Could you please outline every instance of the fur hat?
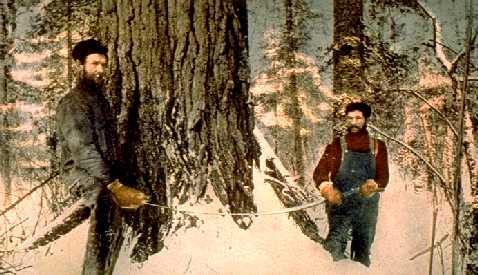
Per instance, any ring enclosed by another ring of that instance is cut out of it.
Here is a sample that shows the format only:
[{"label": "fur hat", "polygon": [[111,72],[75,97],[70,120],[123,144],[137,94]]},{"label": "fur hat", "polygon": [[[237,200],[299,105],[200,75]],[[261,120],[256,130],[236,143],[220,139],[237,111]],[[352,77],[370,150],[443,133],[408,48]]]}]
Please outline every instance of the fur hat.
[{"label": "fur hat", "polygon": [[346,114],[353,111],[361,111],[366,120],[367,119],[371,116],[371,113],[372,111],[370,106],[364,102],[352,102],[346,106],[345,111]]},{"label": "fur hat", "polygon": [[98,41],[94,39],[89,39],[87,40],[81,41],[75,45],[72,51],[72,56],[74,60],[78,60],[82,64],[84,64],[84,62],[87,56],[91,54],[101,54],[106,56],[108,51],[106,47],[104,46]]}]

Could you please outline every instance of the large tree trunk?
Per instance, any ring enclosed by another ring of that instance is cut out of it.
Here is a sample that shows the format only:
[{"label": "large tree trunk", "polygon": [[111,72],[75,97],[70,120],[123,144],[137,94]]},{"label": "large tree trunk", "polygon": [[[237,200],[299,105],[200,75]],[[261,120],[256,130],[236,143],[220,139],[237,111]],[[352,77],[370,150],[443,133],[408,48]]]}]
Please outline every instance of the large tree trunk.
[{"label": "large tree trunk", "polygon": [[362,22],[363,4],[362,0],[334,0],[334,32],[333,39],[334,48],[333,57],[334,61],[333,76],[333,85],[334,93],[339,94],[345,93],[350,94],[359,94],[363,92],[365,88],[365,83],[363,80],[364,65],[363,56],[363,31],[364,27]]},{"label": "large tree trunk", "polygon": [[[253,114],[248,95],[249,79],[247,44],[247,18],[246,1],[182,0],[172,1],[116,1],[102,0],[101,5],[101,39],[109,44],[109,65],[111,76],[108,90],[117,119],[123,163],[127,170],[129,181],[137,183],[140,188],[153,195],[152,202],[163,205],[175,198],[181,203],[190,200],[195,201],[203,196],[207,184],[211,183],[216,194],[223,204],[229,206],[231,212],[252,212],[256,210],[252,196],[252,163],[258,152],[253,133]],[[129,217],[134,230],[143,233],[139,239],[148,249],[139,248],[137,256],[152,254],[161,249],[162,234],[169,223],[170,213],[162,213],[159,208],[147,207],[137,215]],[[250,224],[237,215],[233,217],[241,228],[247,228]]]}]

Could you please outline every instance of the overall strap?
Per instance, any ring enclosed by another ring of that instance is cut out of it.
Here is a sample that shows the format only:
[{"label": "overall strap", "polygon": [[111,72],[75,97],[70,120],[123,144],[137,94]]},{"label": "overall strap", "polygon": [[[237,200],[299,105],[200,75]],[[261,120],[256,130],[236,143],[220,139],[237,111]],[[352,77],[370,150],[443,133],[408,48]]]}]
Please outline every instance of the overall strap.
[{"label": "overall strap", "polygon": [[345,137],[346,136],[341,136],[340,138],[341,154],[341,162],[339,163],[342,163],[344,159],[344,156],[347,150],[347,143]]},{"label": "overall strap", "polygon": [[377,143],[377,139],[372,137],[369,137],[369,144],[370,152],[373,153],[374,157],[376,157],[378,152],[378,147],[376,143]]},{"label": "overall strap", "polygon": [[[373,137],[369,137],[369,144],[370,152],[373,153],[373,156],[376,157],[378,153],[377,139]],[[341,155],[341,162],[343,161],[345,153],[348,151],[347,147],[347,143],[344,135],[340,137]]]}]

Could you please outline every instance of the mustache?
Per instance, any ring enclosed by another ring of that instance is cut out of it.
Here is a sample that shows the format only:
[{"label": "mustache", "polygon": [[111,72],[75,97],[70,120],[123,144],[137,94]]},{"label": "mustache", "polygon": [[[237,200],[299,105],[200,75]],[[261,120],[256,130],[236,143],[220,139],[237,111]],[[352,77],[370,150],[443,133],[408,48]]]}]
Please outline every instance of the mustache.
[{"label": "mustache", "polygon": [[364,128],[365,126],[362,127],[358,126],[353,125],[346,127],[350,130],[355,129],[360,130]]}]

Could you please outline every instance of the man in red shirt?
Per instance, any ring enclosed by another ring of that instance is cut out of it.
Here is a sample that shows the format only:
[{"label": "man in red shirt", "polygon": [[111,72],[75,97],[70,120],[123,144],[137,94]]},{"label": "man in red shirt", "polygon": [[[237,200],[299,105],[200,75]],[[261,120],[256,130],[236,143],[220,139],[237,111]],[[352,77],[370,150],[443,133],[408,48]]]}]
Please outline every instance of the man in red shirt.
[{"label": "man in red shirt", "polygon": [[346,258],[344,253],[347,245],[349,231],[352,231],[351,258],[367,266],[370,266],[370,250],[374,237],[378,213],[379,195],[377,191],[386,187],[389,179],[387,152],[386,146],[383,141],[370,137],[366,127],[367,121],[371,114],[370,106],[362,102],[355,102],[346,106],[347,133],[340,137],[335,137],[332,143],[328,144],[317,166],[314,171],[313,178],[322,195],[327,201],[326,207],[329,223],[329,230],[324,247],[328,250],[335,261]]}]

